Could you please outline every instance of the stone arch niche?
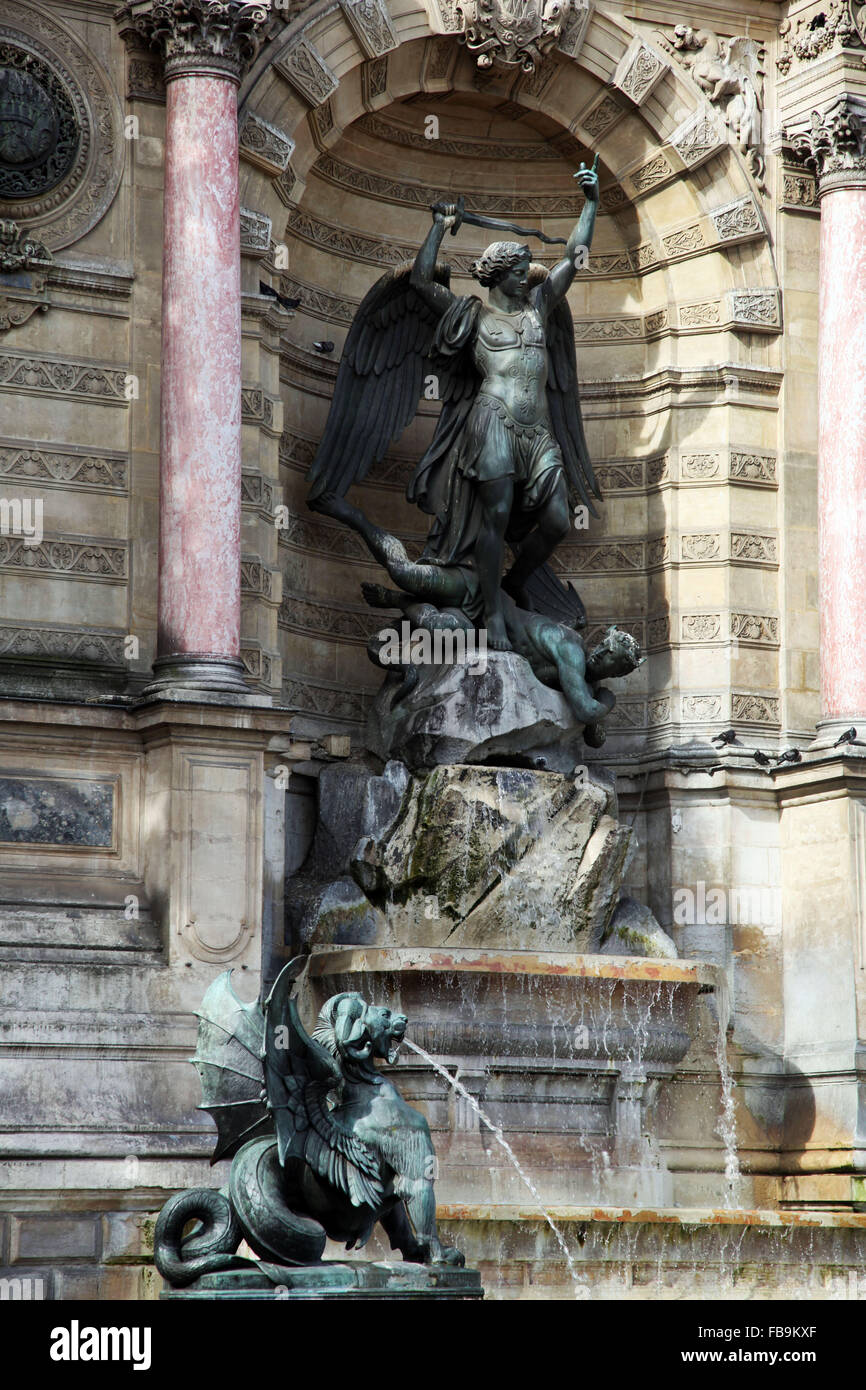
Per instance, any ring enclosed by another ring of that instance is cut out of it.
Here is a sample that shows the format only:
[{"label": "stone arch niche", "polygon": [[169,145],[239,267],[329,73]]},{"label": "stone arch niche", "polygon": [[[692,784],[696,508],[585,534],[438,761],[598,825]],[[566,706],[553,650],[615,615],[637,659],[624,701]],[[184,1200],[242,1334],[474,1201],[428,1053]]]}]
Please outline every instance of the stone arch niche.
[{"label": "stone arch niche", "polygon": [[[604,757],[650,752],[736,723],[772,738],[779,726],[776,459],[781,301],[761,192],[728,136],[722,119],[659,39],[596,7],[575,54],[556,49],[534,72],[477,68],[473,56],[418,0],[392,9],[374,32],[359,25],[353,5],[322,4],[287,26],[263,51],[242,92],[241,200],[253,227],[272,226],[254,270],[299,304],[279,335],[283,422],[278,471],[289,518],[278,545],[283,594],[278,618],[284,701],[326,728],[359,724],[379,674],[366,658],[365,639],[383,624],[364,604],[359,584],[377,573],[356,537],[305,510],[305,474],[324,424],[343,343],[356,305],[379,274],[414,253],[429,227],[431,194],[464,193],[468,206],[566,237],[581,205],[571,174],[592,151],[600,154],[602,205],[590,266],[571,291],[585,422],[604,497],[599,516],[561,548],[556,563],[585,599],[592,630],[614,620],[633,631],[652,657],[621,689]],[[420,546],[424,521],[402,497],[410,469],[430,435],[436,407],[422,404],[418,419],[359,492],[360,503],[371,516]],[[446,247],[458,292],[470,292],[469,261],[497,234],[466,226]],[[533,255],[548,261],[556,250],[535,241]],[[438,120],[437,138],[426,139],[430,115]],[[278,269],[279,245],[287,247],[288,267]],[[335,343],[330,355],[314,349],[322,340]]]}]

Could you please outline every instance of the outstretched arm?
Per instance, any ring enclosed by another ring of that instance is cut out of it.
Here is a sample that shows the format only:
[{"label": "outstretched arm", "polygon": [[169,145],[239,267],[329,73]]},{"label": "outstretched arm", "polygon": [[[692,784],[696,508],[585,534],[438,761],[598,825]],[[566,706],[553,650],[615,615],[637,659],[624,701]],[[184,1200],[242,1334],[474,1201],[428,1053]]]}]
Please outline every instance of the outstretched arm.
[{"label": "outstretched arm", "polygon": [[549,307],[553,307],[564,296],[576,276],[576,258],[581,247],[588,251],[592,241],[599,200],[598,165],[598,154],[592,166],[589,170],[582,164],[575,175],[584,193],[586,200],[579,219],[568,240],[564,258],[553,268],[543,286],[543,296]]},{"label": "outstretched arm", "polygon": [[422,296],[428,305],[439,315],[443,314],[452,304],[454,297],[448,289],[434,278],[438,254],[444,236],[454,223],[455,216],[436,209],[433,214],[433,224],[415,259],[410,279],[412,285]]}]

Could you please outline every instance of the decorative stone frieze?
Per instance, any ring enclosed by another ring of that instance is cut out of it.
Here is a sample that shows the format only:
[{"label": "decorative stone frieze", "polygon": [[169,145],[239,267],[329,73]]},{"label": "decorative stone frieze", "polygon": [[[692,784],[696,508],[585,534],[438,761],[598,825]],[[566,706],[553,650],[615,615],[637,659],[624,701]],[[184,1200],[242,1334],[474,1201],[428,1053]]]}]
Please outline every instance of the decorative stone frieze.
[{"label": "decorative stone frieze", "polygon": [[781,48],[776,60],[777,69],[784,78],[799,66],[836,51],[862,51],[866,45],[866,6],[858,0],[816,0],[794,18],[786,17],[782,21],[778,30],[782,40]]}]

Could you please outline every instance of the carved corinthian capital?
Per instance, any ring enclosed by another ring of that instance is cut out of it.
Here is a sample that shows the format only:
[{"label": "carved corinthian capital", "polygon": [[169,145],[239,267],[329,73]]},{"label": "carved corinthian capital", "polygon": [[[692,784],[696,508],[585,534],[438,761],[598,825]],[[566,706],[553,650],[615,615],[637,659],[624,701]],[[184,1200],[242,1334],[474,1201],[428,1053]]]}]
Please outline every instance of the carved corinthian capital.
[{"label": "carved corinthian capital", "polygon": [[808,128],[786,132],[787,139],[799,159],[817,172],[820,193],[848,185],[863,186],[866,182],[866,102],[857,97],[846,96],[840,98],[824,110],[816,110],[812,112]]},{"label": "carved corinthian capital", "polygon": [[238,79],[255,58],[272,18],[271,5],[260,0],[130,0],[115,14],[125,38],[138,38],[146,44],[160,47],[165,61],[167,78],[192,71],[215,71]]}]

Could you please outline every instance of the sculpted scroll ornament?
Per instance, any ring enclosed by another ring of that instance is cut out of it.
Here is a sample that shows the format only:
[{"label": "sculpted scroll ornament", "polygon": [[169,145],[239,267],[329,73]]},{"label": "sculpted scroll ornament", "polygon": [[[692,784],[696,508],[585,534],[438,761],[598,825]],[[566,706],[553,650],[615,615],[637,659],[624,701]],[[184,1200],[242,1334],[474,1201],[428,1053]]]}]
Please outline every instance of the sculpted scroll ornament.
[{"label": "sculpted scroll ornament", "polygon": [[34,269],[46,269],[53,261],[53,257],[43,243],[26,235],[20,226],[12,220],[4,219],[0,221],[0,272],[8,273]]},{"label": "sculpted scroll ornament", "polygon": [[490,68],[495,62],[508,67],[520,66],[525,73],[532,73],[544,56],[558,41],[572,9],[571,0],[461,0],[457,7],[463,21],[462,39],[476,58],[478,68]]}]

